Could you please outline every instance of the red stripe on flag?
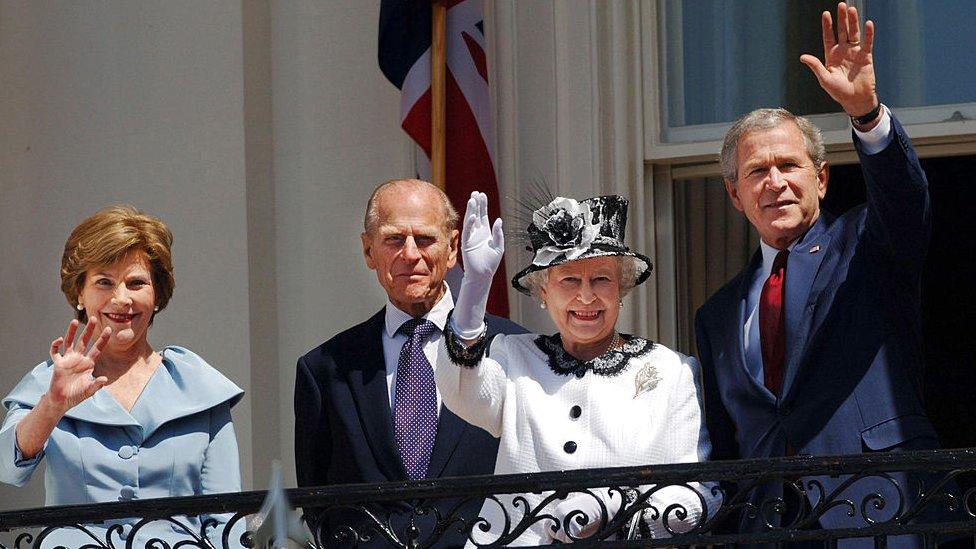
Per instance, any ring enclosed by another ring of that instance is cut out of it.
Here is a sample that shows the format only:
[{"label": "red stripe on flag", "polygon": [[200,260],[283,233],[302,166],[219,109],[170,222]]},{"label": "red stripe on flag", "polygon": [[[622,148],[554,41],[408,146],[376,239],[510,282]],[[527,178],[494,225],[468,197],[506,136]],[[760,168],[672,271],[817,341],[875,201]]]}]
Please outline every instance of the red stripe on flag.
[{"label": "red stripe on flag", "polygon": [[466,32],[461,32],[462,36],[478,72],[487,84],[488,80],[488,76],[486,62],[486,57],[484,52],[480,45]]},{"label": "red stripe on flag", "polygon": [[431,91],[429,87],[412,106],[406,117],[403,118],[401,125],[402,129],[421,147],[429,158],[431,154]]}]

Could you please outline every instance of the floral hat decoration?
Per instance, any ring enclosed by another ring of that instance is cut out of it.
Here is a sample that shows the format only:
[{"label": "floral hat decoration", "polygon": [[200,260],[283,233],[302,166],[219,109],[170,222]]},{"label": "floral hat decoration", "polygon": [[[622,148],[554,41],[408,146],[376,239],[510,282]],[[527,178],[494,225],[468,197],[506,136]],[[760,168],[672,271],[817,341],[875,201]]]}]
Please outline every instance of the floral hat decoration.
[{"label": "floral hat decoration", "polygon": [[525,277],[532,273],[572,261],[593,257],[618,256],[632,258],[636,273],[635,286],[643,283],[650,275],[652,268],[651,260],[644,255],[630,250],[623,242],[627,218],[628,199],[618,195],[591,197],[581,201],[563,197],[555,197],[547,205],[533,211],[527,228],[528,250],[535,254],[532,263],[513,277],[512,282],[513,287],[524,294],[531,295],[530,290],[523,283]]}]

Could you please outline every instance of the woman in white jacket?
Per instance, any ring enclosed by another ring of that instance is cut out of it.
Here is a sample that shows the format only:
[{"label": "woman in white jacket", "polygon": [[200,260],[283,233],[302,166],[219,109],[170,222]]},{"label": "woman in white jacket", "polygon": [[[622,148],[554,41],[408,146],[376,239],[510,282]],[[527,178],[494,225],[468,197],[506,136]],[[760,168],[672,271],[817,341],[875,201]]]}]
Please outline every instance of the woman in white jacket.
[{"label": "woman in white jacket", "polygon": [[[577,200],[558,197],[534,212],[527,233],[535,259],[511,280],[515,289],[538,298],[559,332],[552,336],[529,334],[496,337],[489,343],[483,318],[491,279],[501,259],[504,246],[500,219],[489,229],[485,195],[473,193],[466,210],[462,238],[465,275],[436,369],[437,385],[445,405],[460,417],[501,439],[494,473],[499,474],[705,461],[711,449],[701,413],[700,374],[697,360],[640,337],[617,333],[616,325],[624,294],[647,279],[653,266],[646,256],[630,251],[623,243],[628,201],[616,195]],[[528,509],[515,501],[523,497],[533,511],[552,493],[503,495],[485,503],[471,539],[480,544],[498,541],[514,545],[538,545],[557,539],[567,543],[601,531],[602,517],[612,518],[621,507],[624,493],[607,488],[571,493],[565,500],[555,499],[539,512],[554,518],[540,520],[521,533],[512,530]],[[630,525],[645,536],[663,537],[695,527],[719,504],[710,489],[692,485],[663,487],[644,486],[630,492],[631,497],[651,491],[648,510]]]}]

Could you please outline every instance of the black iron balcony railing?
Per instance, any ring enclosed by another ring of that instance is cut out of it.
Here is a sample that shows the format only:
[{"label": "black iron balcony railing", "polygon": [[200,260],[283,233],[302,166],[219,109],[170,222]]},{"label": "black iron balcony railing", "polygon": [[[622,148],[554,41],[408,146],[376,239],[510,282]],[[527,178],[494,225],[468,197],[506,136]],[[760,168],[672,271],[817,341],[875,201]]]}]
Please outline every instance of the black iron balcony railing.
[{"label": "black iron balcony railing", "polygon": [[[847,538],[867,538],[883,548],[891,536],[913,535],[930,547],[945,540],[976,538],[976,488],[962,488],[972,481],[965,476],[976,472],[976,449],[886,453],[833,457],[803,457],[441,479],[286,490],[291,504],[306,510],[302,544],[315,547],[360,546],[423,548],[435,546],[447,535],[462,536],[489,547],[506,545],[533,528],[555,533],[568,528],[596,530],[578,542],[614,546],[728,545],[820,541],[828,548]],[[46,547],[70,538],[75,547],[114,548],[144,546],[171,549],[190,547],[247,547],[267,544],[268,523],[275,513],[254,517],[268,493],[253,492],[34,509],[0,513],[0,530],[6,537],[5,547]],[[588,513],[553,514],[555,504],[576,493],[592,499]],[[495,524],[484,517],[463,516],[464,502],[496,504]],[[658,525],[668,537],[628,539],[640,522]],[[139,532],[165,523],[168,535],[137,542]],[[685,493],[679,504],[660,498],[661,494]],[[266,524],[257,533],[247,530],[261,520]],[[218,516],[198,522],[186,517]],[[451,501],[447,512],[437,502]],[[522,499],[517,494],[534,494],[542,496]]]}]

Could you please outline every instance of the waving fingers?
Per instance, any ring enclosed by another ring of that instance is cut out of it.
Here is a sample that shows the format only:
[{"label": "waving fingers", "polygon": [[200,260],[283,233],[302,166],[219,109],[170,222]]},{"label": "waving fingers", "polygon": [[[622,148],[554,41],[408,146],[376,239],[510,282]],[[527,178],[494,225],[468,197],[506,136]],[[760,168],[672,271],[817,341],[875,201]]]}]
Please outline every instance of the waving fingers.
[{"label": "waving fingers", "polygon": [[100,377],[93,379],[84,392],[84,397],[80,400],[84,400],[93,396],[96,392],[107,384],[108,378],[104,376],[100,376]]},{"label": "waving fingers", "polygon": [[494,223],[492,229],[492,240],[491,247],[496,251],[500,253],[504,253],[504,235],[502,225],[502,219],[499,217]]},{"label": "waving fingers", "polygon": [[462,235],[465,238],[469,237],[477,222],[477,204],[474,194],[473,192],[467,203],[463,224]]},{"label": "waving fingers", "polygon": [[487,194],[474,191],[468,201],[466,208],[464,223],[464,232],[472,237],[474,231],[479,231],[483,228],[487,230],[490,226],[487,209]]},{"label": "waving fingers", "polygon": [[838,44],[843,45],[847,44],[851,40],[849,36],[849,25],[848,8],[846,3],[840,2],[837,7],[837,40]]},{"label": "waving fingers", "polygon": [[853,44],[859,44],[861,40],[861,35],[858,15],[856,7],[850,6],[847,11],[848,21],[848,30],[849,42]]},{"label": "waving fingers", "polygon": [[832,48],[837,45],[834,35],[831,12],[825,11],[821,14],[822,30],[822,37],[824,52],[824,60],[828,59]]},{"label": "waving fingers", "polygon": [[87,356],[93,362],[95,362],[107,343],[111,335],[112,331],[111,327],[105,327],[102,331],[98,338],[89,350]]},{"label": "waving fingers", "polygon": [[60,347],[64,340],[64,336],[61,336],[52,341],[51,346],[49,351],[49,355],[52,360],[56,360],[60,355]]},{"label": "waving fingers", "polygon": [[824,85],[824,80],[830,75],[828,70],[819,59],[812,55],[804,54],[800,56],[800,61],[804,64],[809,67],[822,86]]},{"label": "waving fingers", "polygon": [[865,23],[864,28],[864,36],[862,46],[863,51],[867,54],[871,54],[873,50],[873,45],[875,34],[874,22],[869,20]]},{"label": "waving fingers", "polygon": [[488,226],[488,204],[487,195],[484,193],[478,192],[479,213],[479,217],[484,221],[485,226]]},{"label": "waving fingers", "polygon": [[62,350],[66,351],[72,347],[77,330],[79,325],[79,321],[75,319],[70,322],[65,335],[63,338],[59,338],[62,340],[63,346]]},{"label": "waving fingers", "polygon": [[96,326],[97,326],[97,320],[90,317],[83,330],[81,335],[75,343],[74,348],[78,353],[84,354],[86,351]]}]

